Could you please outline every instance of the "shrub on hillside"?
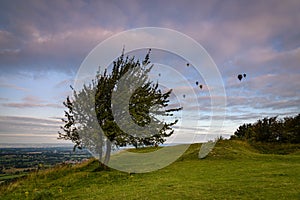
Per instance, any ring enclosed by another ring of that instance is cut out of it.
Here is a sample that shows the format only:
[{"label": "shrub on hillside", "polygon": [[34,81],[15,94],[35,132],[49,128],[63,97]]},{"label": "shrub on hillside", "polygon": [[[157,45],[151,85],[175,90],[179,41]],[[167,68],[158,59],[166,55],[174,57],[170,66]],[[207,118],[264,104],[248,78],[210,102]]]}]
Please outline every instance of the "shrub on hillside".
[{"label": "shrub on hillside", "polygon": [[239,127],[235,132],[231,139],[235,139],[235,138],[239,139],[252,141],[257,142],[281,143],[285,143],[300,144],[300,114],[296,115],[298,116],[292,117],[286,117],[283,119],[277,119],[277,117],[273,117],[260,119],[256,122],[252,124],[244,124]]}]

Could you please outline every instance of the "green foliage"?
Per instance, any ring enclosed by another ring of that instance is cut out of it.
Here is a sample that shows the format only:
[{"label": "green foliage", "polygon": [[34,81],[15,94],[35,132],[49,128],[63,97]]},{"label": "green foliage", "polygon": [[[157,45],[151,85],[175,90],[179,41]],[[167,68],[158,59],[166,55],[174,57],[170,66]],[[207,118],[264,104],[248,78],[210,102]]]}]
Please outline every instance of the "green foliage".
[{"label": "green foliage", "polygon": [[286,117],[282,120],[278,120],[277,117],[266,118],[259,120],[253,124],[244,124],[239,127],[232,138],[232,139],[236,138],[246,140],[253,142],[281,143],[285,143],[300,144],[300,114],[296,115],[298,116],[292,117]]},{"label": "green foliage", "polygon": [[[120,172],[115,170],[103,171],[97,171],[97,162],[93,160],[74,167],[59,167],[34,174],[25,179],[16,182],[9,185],[0,186],[0,199],[47,199],[47,195],[53,199],[299,199],[300,175],[300,156],[299,152],[294,154],[284,155],[261,154],[254,148],[245,141],[235,140],[223,140],[218,142],[212,152],[203,160],[198,159],[198,154],[201,144],[193,144],[180,159],[167,167],[160,170],[144,174],[131,174]],[[142,151],[148,148],[141,148]]]}]

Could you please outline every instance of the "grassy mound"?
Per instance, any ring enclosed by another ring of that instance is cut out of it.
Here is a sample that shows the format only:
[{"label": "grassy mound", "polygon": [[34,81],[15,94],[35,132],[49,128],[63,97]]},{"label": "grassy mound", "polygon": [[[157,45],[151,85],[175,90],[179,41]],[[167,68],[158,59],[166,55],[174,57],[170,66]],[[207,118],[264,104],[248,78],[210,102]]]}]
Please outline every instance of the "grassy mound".
[{"label": "grassy mound", "polygon": [[300,148],[300,144],[279,143],[264,143],[258,142],[256,143],[251,143],[252,146],[260,152],[266,154],[279,154],[283,155],[295,153],[299,152]]},{"label": "grassy mound", "polygon": [[[37,173],[32,173],[27,177],[5,186],[2,186],[0,190],[0,199],[299,199],[300,195],[300,155],[299,151],[287,155],[261,154],[259,150],[246,142],[240,141],[219,141],[213,151],[204,159],[197,159],[201,144],[193,144],[177,161],[166,167],[157,171],[143,174],[130,174],[114,170],[115,169],[103,170],[95,159],[75,166],[67,165],[57,167]],[[146,148],[141,150],[142,153],[155,150]]]}]

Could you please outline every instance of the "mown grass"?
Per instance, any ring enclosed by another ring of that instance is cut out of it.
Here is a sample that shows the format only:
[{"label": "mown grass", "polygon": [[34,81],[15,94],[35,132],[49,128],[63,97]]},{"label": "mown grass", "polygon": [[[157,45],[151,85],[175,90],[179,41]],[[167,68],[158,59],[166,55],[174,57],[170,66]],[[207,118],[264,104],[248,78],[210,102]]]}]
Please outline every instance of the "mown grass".
[{"label": "mown grass", "polygon": [[[97,161],[93,160],[73,167],[69,166],[61,166],[37,173],[32,173],[26,178],[2,187],[1,190],[0,199],[300,199],[300,155],[299,151],[287,155],[261,154],[258,149],[243,141],[220,141],[209,155],[204,159],[198,160],[198,154],[201,144],[194,144],[174,163],[160,170],[143,174],[129,174],[111,169],[107,170],[100,170]],[[144,148],[143,153],[148,151]]]}]

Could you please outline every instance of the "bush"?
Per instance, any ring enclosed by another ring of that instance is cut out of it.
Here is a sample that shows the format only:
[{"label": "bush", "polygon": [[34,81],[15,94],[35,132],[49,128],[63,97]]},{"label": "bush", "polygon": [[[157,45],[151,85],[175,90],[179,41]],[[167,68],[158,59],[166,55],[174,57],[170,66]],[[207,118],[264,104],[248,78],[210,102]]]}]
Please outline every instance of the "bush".
[{"label": "bush", "polygon": [[300,114],[296,115],[298,116],[292,117],[285,117],[284,119],[280,120],[277,119],[277,116],[269,118],[267,117],[259,120],[253,124],[244,124],[240,126],[235,132],[231,139],[239,139],[246,140],[254,142],[280,143],[285,143],[300,144]]}]

